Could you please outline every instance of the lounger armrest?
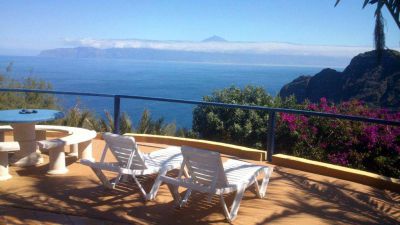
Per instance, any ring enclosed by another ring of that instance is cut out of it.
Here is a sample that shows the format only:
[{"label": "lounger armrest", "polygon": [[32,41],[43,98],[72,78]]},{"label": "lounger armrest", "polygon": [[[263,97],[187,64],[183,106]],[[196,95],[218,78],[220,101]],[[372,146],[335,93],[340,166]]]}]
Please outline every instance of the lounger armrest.
[{"label": "lounger armrest", "polygon": [[120,172],[120,165],[119,167],[118,163],[109,163],[93,162],[89,160],[83,159],[81,159],[80,162],[80,164],[87,166],[88,166],[94,169],[99,169],[114,172]]},{"label": "lounger armrest", "polygon": [[181,179],[179,178],[174,178],[166,176],[160,176],[160,180],[165,183],[175,186],[182,187],[204,193],[216,193],[216,190],[211,190],[209,186],[205,186],[195,183],[194,184],[190,178]]}]

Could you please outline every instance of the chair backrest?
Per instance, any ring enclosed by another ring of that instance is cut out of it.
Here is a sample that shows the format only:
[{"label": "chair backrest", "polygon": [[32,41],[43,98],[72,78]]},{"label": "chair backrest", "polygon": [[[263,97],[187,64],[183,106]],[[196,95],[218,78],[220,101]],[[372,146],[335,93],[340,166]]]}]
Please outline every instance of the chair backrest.
[{"label": "chair backrest", "polygon": [[138,148],[134,138],[132,137],[125,136],[109,133],[103,133],[103,137],[106,143],[106,148],[108,147],[122,168],[126,168],[134,170],[142,170],[147,168],[143,157],[141,153]]},{"label": "chair backrest", "polygon": [[228,185],[227,179],[224,171],[223,166],[221,159],[220,153],[186,146],[182,146],[181,150],[183,157],[183,163],[186,167],[189,174],[192,180],[196,183],[212,188],[212,189],[224,187]]}]

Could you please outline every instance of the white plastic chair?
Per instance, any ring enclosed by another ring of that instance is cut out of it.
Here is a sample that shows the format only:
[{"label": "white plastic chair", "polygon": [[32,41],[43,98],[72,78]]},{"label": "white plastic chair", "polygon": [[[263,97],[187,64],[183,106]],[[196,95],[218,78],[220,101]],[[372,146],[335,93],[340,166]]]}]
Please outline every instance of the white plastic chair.
[{"label": "white plastic chair", "polygon": [[[245,189],[254,184],[259,198],[265,197],[267,187],[273,168],[265,166],[261,166],[237,160],[230,159],[222,164],[220,153],[211,151],[204,150],[186,146],[182,146],[183,162],[178,177],[174,178],[165,176],[161,176],[161,180],[167,184],[177,206],[182,207],[187,201],[192,191],[197,191],[203,193],[208,193],[208,201],[210,202],[213,195],[219,195],[221,204],[226,218],[231,223],[236,217]],[[236,192],[230,211],[225,202],[223,195],[232,192]],[[178,191],[178,187],[188,188],[185,195],[182,199]],[[257,175],[263,174],[261,185],[257,182]],[[182,177],[187,171],[188,177]]]},{"label": "white plastic chair", "polygon": [[[141,153],[133,137],[123,136],[110,133],[104,133],[103,135],[106,145],[103,151],[100,162],[93,162],[89,160],[80,160],[81,163],[90,167],[101,181],[105,187],[113,189],[124,176],[125,175],[130,175],[138,186],[142,194],[146,200],[154,199],[161,184],[160,176],[165,174],[171,170],[180,168],[183,158],[179,147],[170,147],[152,152],[148,154]],[[158,174],[150,192],[147,194],[137,178],[140,175],[148,175],[150,174]],[[115,163],[104,162],[108,148],[118,161]],[[118,174],[112,183],[103,173],[102,170],[117,172]]]}]

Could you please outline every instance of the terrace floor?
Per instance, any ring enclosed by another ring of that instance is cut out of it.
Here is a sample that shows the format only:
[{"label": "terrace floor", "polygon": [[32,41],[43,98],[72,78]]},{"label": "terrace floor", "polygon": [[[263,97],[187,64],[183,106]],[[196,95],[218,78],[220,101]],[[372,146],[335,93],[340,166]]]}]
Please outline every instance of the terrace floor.
[{"label": "terrace floor", "polygon": [[[111,191],[102,187],[94,174],[89,168],[74,162],[75,158],[67,158],[69,173],[65,175],[52,176],[46,175],[47,164],[27,168],[10,167],[12,179],[0,182],[0,224],[210,224],[226,224],[218,198],[213,198],[211,204],[207,202],[205,197],[200,194],[193,195],[188,205],[181,209],[174,209],[171,196],[166,185],[162,185],[155,201],[144,202],[133,182],[122,183],[117,189]],[[348,181],[281,167],[275,167],[267,192],[267,197],[263,199],[257,199],[254,190],[250,188],[244,195],[235,224],[400,224],[400,193],[382,190]],[[94,158],[99,159],[105,142],[99,140],[94,140]],[[145,152],[160,148],[165,146],[148,143],[140,143],[139,148]],[[148,189],[152,183],[152,177],[142,180]],[[110,154],[107,158],[111,159]]]}]

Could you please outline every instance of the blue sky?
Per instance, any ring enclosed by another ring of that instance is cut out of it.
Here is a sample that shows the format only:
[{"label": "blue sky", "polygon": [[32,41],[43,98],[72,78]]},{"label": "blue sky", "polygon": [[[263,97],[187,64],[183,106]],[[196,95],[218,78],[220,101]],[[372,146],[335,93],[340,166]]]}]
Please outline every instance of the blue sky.
[{"label": "blue sky", "polygon": [[[108,1],[104,0],[86,1],[45,0],[37,1],[8,0],[0,2],[0,6],[2,10],[0,24],[0,54],[36,54],[39,50],[60,47],[72,47],[79,44],[82,39],[100,40],[119,39],[166,40],[199,41],[213,35],[218,35],[230,41],[241,42],[281,42],[305,45],[363,46],[372,47],[374,19],[373,15],[375,6],[368,6],[362,10],[363,0],[342,0],[338,7],[334,7],[335,0],[308,0],[304,1],[292,0],[245,0],[239,1],[217,0],[182,0],[154,1],[118,0]],[[386,21],[386,42],[388,47],[399,48],[400,44],[400,31],[389,14],[385,9],[384,14]]]}]

